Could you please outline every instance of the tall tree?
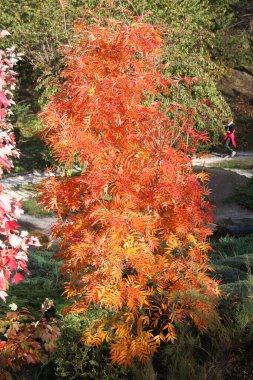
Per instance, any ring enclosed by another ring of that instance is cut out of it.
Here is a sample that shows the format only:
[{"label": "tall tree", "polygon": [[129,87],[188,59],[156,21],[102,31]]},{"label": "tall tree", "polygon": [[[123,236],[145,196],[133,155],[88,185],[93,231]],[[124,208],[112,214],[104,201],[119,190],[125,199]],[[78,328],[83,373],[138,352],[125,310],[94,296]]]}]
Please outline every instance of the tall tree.
[{"label": "tall tree", "polygon": [[208,261],[206,237],[211,233],[207,225],[212,221],[210,208],[205,199],[205,190],[201,183],[205,176],[193,173],[190,161],[198,141],[207,138],[205,134],[196,133],[194,129],[195,117],[198,113],[198,108],[187,107],[177,102],[172,102],[165,107],[160,102],[162,95],[181,86],[187,86],[189,95],[196,79],[187,78],[166,78],[162,72],[164,67],[162,63],[163,31],[136,18],[130,24],[115,20],[96,20],[92,23],[86,23],[82,20],[76,21],[73,40],[66,48],[66,68],[62,74],[65,81],[42,113],[42,117],[47,126],[44,137],[67,174],[76,163],[82,168],[80,175],[50,178],[43,184],[41,201],[44,206],[58,212],[59,222],[54,229],[54,237],[60,237],[60,251],[58,256],[63,262],[63,271],[69,280],[65,291],[67,296],[76,300],[70,310],[81,313],[97,304],[105,310],[105,316],[87,331],[83,339],[88,343],[98,345],[104,340],[110,342],[112,361],[121,364],[129,364],[135,356],[143,363],[156,351],[162,341],[174,341],[176,337],[176,324],[180,321],[191,322],[203,330],[211,318],[215,316],[213,302],[218,292],[216,283],[207,276]]}]

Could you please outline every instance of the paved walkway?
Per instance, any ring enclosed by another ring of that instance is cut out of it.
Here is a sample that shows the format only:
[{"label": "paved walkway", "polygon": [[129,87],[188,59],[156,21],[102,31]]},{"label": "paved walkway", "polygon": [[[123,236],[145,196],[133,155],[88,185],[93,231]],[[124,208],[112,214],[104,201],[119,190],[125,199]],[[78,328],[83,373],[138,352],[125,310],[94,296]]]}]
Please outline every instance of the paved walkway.
[{"label": "paved walkway", "polygon": [[[38,183],[44,179],[55,175],[55,173],[33,171],[33,172],[20,175],[6,175],[1,181],[4,187],[5,192],[14,197],[20,200],[24,200],[31,196],[31,191],[22,188],[23,185],[33,184]],[[233,169],[227,168],[223,170],[227,170],[232,171],[238,174],[249,178],[253,177],[253,152],[238,152],[236,157],[232,158],[225,158],[225,155],[214,153],[205,155],[201,157],[195,158],[192,161],[193,166],[210,167],[215,163],[220,163],[226,161],[230,161],[234,160],[237,161],[246,158],[252,158],[252,169]]]},{"label": "paved walkway", "polygon": [[[6,175],[1,181],[4,187],[4,192],[18,201],[22,201],[26,200],[33,195],[32,190],[29,190],[29,185],[38,183],[43,180],[51,176],[55,175],[54,173],[42,172],[33,171],[33,172],[20,175]],[[35,230],[39,230],[47,235],[50,235],[52,225],[56,223],[57,219],[54,217],[38,217],[26,214],[24,214],[19,217],[18,221],[23,229],[31,231]]]},{"label": "paved walkway", "polygon": [[31,190],[28,190],[24,188],[21,187],[25,185],[40,183],[39,182],[51,176],[52,176],[56,175],[54,173],[42,172],[33,171],[33,172],[20,175],[7,175],[1,180],[1,184],[2,182],[4,188],[4,192],[16,199],[20,200],[24,200],[28,199],[31,195]]}]

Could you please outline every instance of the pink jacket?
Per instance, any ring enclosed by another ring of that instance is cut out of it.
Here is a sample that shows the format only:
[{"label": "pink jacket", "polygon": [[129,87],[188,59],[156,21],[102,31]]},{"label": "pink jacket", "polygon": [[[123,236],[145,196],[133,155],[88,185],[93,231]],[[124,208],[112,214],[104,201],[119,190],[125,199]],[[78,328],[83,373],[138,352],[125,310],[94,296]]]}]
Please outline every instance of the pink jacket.
[{"label": "pink jacket", "polygon": [[235,130],[233,130],[233,132],[225,134],[223,137],[223,139],[224,143],[227,139],[228,138],[230,138],[233,146],[236,147],[235,132]]}]

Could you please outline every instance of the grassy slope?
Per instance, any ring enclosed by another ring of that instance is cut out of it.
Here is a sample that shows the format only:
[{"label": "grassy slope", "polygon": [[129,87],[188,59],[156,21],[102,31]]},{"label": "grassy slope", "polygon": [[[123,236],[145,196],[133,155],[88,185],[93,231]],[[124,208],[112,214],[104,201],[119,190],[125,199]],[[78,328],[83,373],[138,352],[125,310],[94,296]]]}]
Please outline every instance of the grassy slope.
[{"label": "grassy slope", "polygon": [[1,307],[1,313],[6,312],[9,308],[9,304],[14,303],[18,305],[18,307],[27,307],[30,311],[36,315],[38,315],[40,310],[41,305],[46,298],[54,299],[56,309],[59,313],[63,307],[67,305],[67,301],[61,296],[64,289],[63,283],[64,281],[60,273],[60,263],[54,259],[54,255],[58,247],[51,247],[51,250],[43,249],[31,250],[29,257],[29,262],[28,267],[30,271],[30,275],[25,278],[27,279],[16,285],[11,285],[8,298],[7,299],[7,303]]}]

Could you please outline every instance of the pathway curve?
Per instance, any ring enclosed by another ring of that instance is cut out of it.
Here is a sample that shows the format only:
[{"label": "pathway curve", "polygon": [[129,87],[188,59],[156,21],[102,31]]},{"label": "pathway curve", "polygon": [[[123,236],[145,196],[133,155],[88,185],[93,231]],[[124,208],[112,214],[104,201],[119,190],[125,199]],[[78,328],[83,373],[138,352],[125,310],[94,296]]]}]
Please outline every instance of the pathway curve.
[{"label": "pathway curve", "polygon": [[[238,160],[246,158],[252,158],[252,169],[226,169],[212,168],[214,163],[224,162],[224,155],[215,154],[211,154],[198,158],[194,158],[192,162],[193,166],[204,168],[210,175],[210,179],[209,186],[211,190],[210,201],[215,205],[214,214],[216,224],[227,226],[240,225],[249,225],[253,227],[253,211],[248,210],[235,203],[231,198],[235,187],[246,184],[249,179],[253,177],[253,152],[239,152],[235,158],[228,160]],[[56,174],[54,173],[32,171],[34,172],[21,175],[6,175],[2,182],[6,193],[19,200],[25,200],[31,196],[32,192],[23,186],[25,185],[38,183],[47,178]],[[51,227],[56,221],[56,217],[38,217],[25,214],[20,217],[19,221],[22,227],[26,228],[31,231],[36,229],[40,230],[49,235]]]},{"label": "pathway curve", "polygon": [[[4,192],[10,196],[20,201],[26,200],[34,194],[31,190],[27,189],[29,184],[35,184],[51,176],[56,175],[53,173],[43,172],[33,171],[33,172],[20,175],[6,175],[1,181],[4,187]],[[44,233],[49,236],[51,229],[52,225],[56,223],[57,218],[53,217],[40,217],[34,216],[27,214],[22,214],[18,219],[19,224],[20,222],[21,227],[30,231],[38,230]]]},{"label": "pathway curve", "polygon": [[248,169],[234,168],[226,168],[223,170],[227,170],[232,171],[248,178],[252,178],[253,176],[253,153],[251,152],[238,152],[236,156],[233,158],[228,157],[225,155],[217,154],[215,153],[204,155],[201,157],[194,158],[192,161],[193,166],[211,167],[215,164],[224,163],[224,162],[228,162],[228,164],[232,161],[238,162],[243,160],[244,159],[252,159],[252,168]]},{"label": "pathway curve", "polygon": [[1,180],[1,184],[2,182],[4,188],[4,192],[13,197],[19,200],[25,200],[31,196],[31,191],[27,190],[21,186],[38,183],[43,180],[51,176],[53,176],[56,174],[52,173],[44,172],[32,171],[34,172],[27,173],[20,175],[7,175]]}]

